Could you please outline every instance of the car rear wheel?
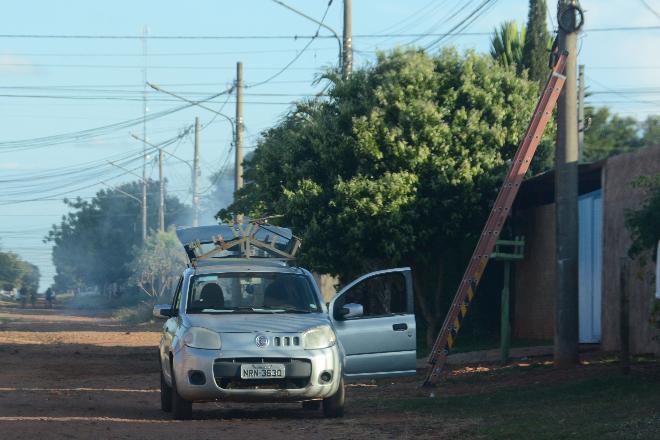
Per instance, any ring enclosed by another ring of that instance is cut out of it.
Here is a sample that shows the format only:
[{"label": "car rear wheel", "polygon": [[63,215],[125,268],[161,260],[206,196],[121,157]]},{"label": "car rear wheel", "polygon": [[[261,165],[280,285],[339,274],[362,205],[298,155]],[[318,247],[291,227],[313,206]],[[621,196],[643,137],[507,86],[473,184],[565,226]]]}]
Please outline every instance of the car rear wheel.
[{"label": "car rear wheel", "polygon": [[187,420],[191,418],[192,414],[192,402],[189,401],[180,396],[177,390],[176,383],[173,370],[172,371],[172,380],[171,397],[172,395],[171,403],[172,411],[174,419],[179,420]]},{"label": "car rear wheel", "polygon": [[161,410],[165,412],[172,412],[172,389],[165,381],[164,376],[161,368],[160,377],[160,390]]},{"label": "car rear wheel", "polygon": [[341,378],[337,392],[333,396],[323,399],[323,412],[326,417],[330,418],[334,418],[343,417],[344,413],[345,395],[345,391],[344,382],[343,378]]}]

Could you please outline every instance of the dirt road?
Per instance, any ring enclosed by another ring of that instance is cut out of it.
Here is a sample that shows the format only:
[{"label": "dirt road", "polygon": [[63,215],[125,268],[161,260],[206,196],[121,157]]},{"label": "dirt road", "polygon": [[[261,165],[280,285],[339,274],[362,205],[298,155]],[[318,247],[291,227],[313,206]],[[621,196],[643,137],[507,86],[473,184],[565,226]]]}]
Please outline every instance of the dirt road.
[{"label": "dirt road", "polygon": [[38,310],[0,308],[0,439],[35,439],[58,438],[67,439],[114,438],[201,439],[236,438],[256,439],[335,438],[339,439],[370,438],[436,438],[431,429],[441,423],[423,424],[420,415],[387,412],[378,408],[377,399],[387,396],[395,389],[397,395],[419,393],[415,383],[403,381],[381,385],[356,385],[349,388],[346,416],[338,420],[324,419],[320,412],[303,412],[298,404],[275,405],[195,404],[192,421],[174,421],[159,409],[158,372],[156,349],[159,338],[158,328],[128,327],[108,318],[62,310]]}]

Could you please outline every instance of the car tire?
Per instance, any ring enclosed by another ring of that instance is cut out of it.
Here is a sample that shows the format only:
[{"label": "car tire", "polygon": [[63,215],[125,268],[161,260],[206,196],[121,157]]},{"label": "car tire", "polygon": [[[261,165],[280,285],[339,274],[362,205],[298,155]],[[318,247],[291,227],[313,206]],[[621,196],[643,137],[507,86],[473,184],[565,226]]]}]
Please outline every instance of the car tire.
[{"label": "car tire", "polygon": [[172,370],[171,406],[174,419],[179,420],[189,420],[192,416],[192,402],[187,400],[180,396],[177,390],[176,383],[174,375],[174,371]]},{"label": "car tire", "polygon": [[172,412],[172,389],[165,381],[163,373],[161,368],[160,377],[160,390],[161,410],[165,412]]},{"label": "car tire", "polygon": [[313,411],[317,411],[321,409],[321,404],[323,403],[319,400],[314,400],[312,401],[306,401],[302,402],[302,406],[303,410]]},{"label": "car tire", "polygon": [[345,395],[345,389],[344,382],[343,378],[341,378],[337,392],[333,395],[323,400],[323,412],[325,417],[332,418],[336,418],[343,417],[344,413]]}]

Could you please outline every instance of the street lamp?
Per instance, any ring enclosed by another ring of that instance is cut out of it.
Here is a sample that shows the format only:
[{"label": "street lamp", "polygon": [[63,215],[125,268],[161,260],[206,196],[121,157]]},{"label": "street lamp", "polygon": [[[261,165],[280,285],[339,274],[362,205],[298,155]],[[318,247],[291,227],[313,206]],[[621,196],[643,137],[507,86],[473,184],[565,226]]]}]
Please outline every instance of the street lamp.
[{"label": "street lamp", "polygon": [[343,52],[341,39],[340,38],[336,31],[331,28],[322,22],[317,20],[314,18],[286,4],[279,0],[271,0],[276,3],[305,18],[330,31],[333,35],[337,41],[339,48],[339,66],[343,65],[342,64],[342,52]]}]

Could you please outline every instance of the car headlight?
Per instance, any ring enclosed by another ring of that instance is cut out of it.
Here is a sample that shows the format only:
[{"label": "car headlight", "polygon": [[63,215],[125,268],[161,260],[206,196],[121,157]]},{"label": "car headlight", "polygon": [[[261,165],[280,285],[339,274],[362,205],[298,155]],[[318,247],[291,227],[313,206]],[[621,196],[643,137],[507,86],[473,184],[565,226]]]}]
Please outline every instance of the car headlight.
[{"label": "car headlight", "polygon": [[306,349],[319,349],[333,346],[336,342],[336,336],[333,330],[327,325],[322,325],[305,331],[302,336],[303,348]]},{"label": "car headlight", "polygon": [[183,341],[186,346],[194,348],[207,349],[221,349],[221,341],[220,336],[216,332],[200,327],[191,327],[185,331]]}]

